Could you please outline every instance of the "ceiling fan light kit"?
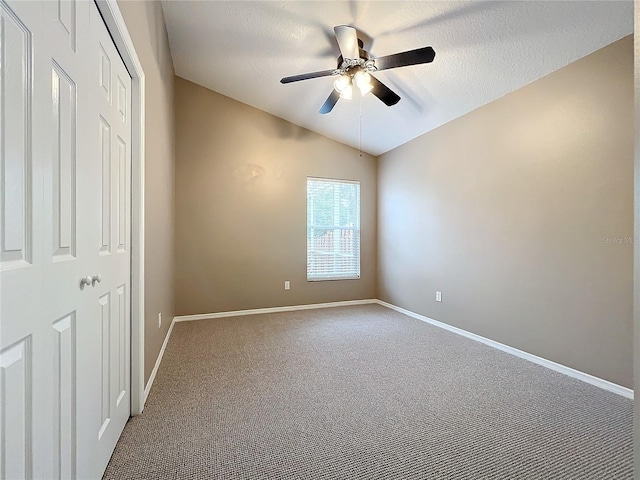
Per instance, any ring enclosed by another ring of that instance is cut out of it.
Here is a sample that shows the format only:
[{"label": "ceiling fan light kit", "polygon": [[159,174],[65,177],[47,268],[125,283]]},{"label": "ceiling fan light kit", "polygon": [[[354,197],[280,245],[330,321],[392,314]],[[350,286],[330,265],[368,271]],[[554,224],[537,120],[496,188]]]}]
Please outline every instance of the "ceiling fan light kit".
[{"label": "ceiling fan light kit", "polygon": [[350,99],[352,98],[353,88],[357,88],[362,96],[363,96],[374,88],[371,84],[371,76],[365,71],[356,67],[349,71],[341,74],[338,79],[334,82],[334,89],[339,92],[341,98]]},{"label": "ceiling fan light kit", "polygon": [[371,75],[372,72],[405,66],[429,63],[435,59],[435,52],[432,47],[425,47],[413,50],[377,58],[370,58],[370,54],[362,48],[363,44],[357,37],[356,29],[350,26],[342,25],[334,27],[334,30],[341,54],[338,58],[338,68],[282,78],[280,82],[284,84],[309,79],[330,76],[339,76],[334,82],[334,89],[320,109],[321,114],[330,113],[340,98],[352,99],[354,87],[358,89],[363,96],[369,91],[388,106],[395,105],[401,99],[398,95],[381,82]]}]

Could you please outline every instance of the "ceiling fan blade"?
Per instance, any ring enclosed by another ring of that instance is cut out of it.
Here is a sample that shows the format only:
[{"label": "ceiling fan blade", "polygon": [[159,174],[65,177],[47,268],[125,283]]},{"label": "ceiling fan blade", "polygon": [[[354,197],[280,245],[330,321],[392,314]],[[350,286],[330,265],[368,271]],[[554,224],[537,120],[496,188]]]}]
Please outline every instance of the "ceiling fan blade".
[{"label": "ceiling fan blade", "polygon": [[330,76],[336,74],[336,69],[332,70],[329,70],[314,72],[303,74],[287,77],[281,78],[280,82],[284,84],[303,80],[321,77]]},{"label": "ceiling fan blade", "polygon": [[432,47],[424,47],[418,49],[381,57],[374,59],[377,70],[383,70],[400,67],[419,64],[429,63],[433,61],[435,57],[435,52]]},{"label": "ceiling fan blade", "polygon": [[337,90],[333,89],[330,95],[325,102],[321,108],[319,112],[322,114],[326,114],[332,111],[332,110],[339,99],[340,98],[340,94]]},{"label": "ceiling fan blade", "polygon": [[356,59],[360,58],[356,29],[352,27],[344,25],[339,26],[335,26],[334,30],[341,54],[344,59]]},{"label": "ceiling fan blade", "polygon": [[400,101],[401,97],[399,96],[385,85],[374,77],[371,75],[370,82],[373,88],[372,87],[371,93],[381,100],[384,103],[388,106],[392,106],[396,104]]}]

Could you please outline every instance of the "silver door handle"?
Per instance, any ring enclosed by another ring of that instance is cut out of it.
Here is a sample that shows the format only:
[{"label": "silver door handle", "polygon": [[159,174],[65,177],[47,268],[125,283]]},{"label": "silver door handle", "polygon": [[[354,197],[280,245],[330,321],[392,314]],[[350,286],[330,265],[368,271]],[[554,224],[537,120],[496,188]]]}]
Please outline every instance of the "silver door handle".
[{"label": "silver door handle", "polygon": [[86,286],[88,286],[92,285],[92,277],[90,276],[85,276],[87,277],[82,277],[80,281],[80,288],[82,289]]},{"label": "silver door handle", "polygon": [[91,278],[92,286],[95,286],[96,283],[100,283],[102,279],[101,274],[96,274]]}]

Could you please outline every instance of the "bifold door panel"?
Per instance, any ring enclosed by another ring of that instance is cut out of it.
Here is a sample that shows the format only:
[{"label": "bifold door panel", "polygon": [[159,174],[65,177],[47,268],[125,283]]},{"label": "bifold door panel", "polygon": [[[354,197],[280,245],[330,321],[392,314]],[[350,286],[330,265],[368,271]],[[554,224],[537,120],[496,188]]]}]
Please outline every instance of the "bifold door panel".
[{"label": "bifold door panel", "polygon": [[0,397],[1,407],[0,478],[100,478],[130,412],[130,272],[131,126],[130,122],[131,80],[94,3],[70,0],[25,2],[0,0],[1,97],[0,128],[1,161],[0,198]]}]

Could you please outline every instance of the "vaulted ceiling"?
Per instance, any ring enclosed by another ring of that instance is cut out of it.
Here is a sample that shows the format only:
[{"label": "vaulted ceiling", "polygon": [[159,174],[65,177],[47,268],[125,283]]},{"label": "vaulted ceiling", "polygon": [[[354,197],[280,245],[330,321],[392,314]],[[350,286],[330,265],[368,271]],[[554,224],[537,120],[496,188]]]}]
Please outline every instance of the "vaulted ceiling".
[{"label": "vaulted ceiling", "polygon": [[[309,1],[168,1],[162,3],[176,75],[227,96],[354,147],[378,155],[515,90],[633,32],[633,1]],[[320,115],[318,110],[332,90],[334,77],[318,78],[284,85],[280,83],[281,77],[335,68],[339,50],[333,32],[333,26],[344,24],[356,27],[367,49],[375,57],[427,46],[435,48],[436,57],[433,63],[378,72],[374,75],[403,98],[396,106],[387,107],[371,94],[339,102],[330,114]]]}]

